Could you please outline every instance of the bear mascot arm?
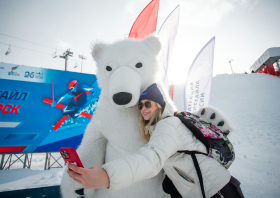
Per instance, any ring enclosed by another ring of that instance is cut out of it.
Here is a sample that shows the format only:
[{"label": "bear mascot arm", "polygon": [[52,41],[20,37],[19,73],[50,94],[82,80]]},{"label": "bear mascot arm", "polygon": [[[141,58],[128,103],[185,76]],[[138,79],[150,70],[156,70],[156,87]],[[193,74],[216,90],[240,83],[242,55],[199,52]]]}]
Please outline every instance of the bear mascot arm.
[{"label": "bear mascot arm", "polygon": [[[88,125],[85,132],[80,146],[78,147],[77,152],[85,168],[89,168],[93,166],[97,166],[100,167],[104,164],[105,160],[105,155],[107,140],[101,133],[98,129],[98,117],[94,116]],[[80,184],[74,181],[67,173],[67,169],[66,168],[62,176],[61,187],[61,191],[62,197],[67,198],[76,198],[83,194],[87,197],[93,197],[94,189],[86,189],[82,190],[84,187]]]}]

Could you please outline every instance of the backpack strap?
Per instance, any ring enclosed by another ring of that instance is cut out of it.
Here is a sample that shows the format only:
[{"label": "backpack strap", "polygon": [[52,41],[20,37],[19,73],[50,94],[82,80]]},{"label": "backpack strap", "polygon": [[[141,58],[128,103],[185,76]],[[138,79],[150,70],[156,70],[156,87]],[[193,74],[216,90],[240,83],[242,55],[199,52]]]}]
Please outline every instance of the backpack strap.
[{"label": "backpack strap", "polygon": [[203,197],[204,198],[206,198],[204,189],[203,180],[203,179],[199,165],[196,157],[195,154],[200,154],[207,155],[207,154],[195,151],[176,151],[179,153],[183,153],[191,155],[196,171],[199,179],[201,189]]},{"label": "backpack strap", "polygon": [[197,154],[201,154],[207,156],[208,156],[208,154],[201,152],[197,151],[193,151],[181,150],[176,151],[179,153],[183,153],[191,155],[192,153]]},{"label": "backpack strap", "polygon": [[169,118],[167,117],[173,117],[169,115],[170,116],[167,116],[161,119]]},{"label": "backpack strap", "polygon": [[183,116],[178,114],[174,115],[179,118],[184,125],[191,131],[196,138],[204,144],[207,150],[207,153],[209,153],[209,144],[206,140],[202,132],[193,124],[188,120],[183,117],[186,116],[184,112],[182,112]]}]

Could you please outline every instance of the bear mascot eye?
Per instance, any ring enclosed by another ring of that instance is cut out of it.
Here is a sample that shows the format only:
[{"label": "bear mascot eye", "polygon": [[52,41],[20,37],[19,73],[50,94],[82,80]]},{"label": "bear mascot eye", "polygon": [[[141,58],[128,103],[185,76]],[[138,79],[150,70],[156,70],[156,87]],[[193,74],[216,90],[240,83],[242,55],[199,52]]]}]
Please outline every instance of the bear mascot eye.
[{"label": "bear mascot eye", "polygon": [[140,62],[135,65],[137,69],[138,68],[141,68],[142,67],[142,63]]},{"label": "bear mascot eye", "polygon": [[106,69],[108,71],[112,71],[112,68],[109,66],[107,66]]}]

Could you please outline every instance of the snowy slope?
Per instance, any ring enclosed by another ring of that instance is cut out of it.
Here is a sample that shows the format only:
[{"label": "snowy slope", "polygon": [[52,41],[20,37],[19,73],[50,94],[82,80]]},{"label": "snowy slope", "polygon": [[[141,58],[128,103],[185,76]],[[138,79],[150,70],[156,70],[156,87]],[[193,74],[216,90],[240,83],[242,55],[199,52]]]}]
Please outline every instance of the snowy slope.
[{"label": "snowy slope", "polygon": [[[236,156],[236,160],[229,169],[233,176],[240,180],[242,189],[246,198],[261,198],[263,197],[276,198],[280,197],[280,172],[278,169],[280,162],[279,152],[280,148],[280,141],[278,125],[280,117],[280,78],[264,74],[235,74],[231,75],[223,74],[213,78],[210,104],[221,110],[232,122],[236,127],[236,131],[229,137],[235,148]],[[7,171],[0,171],[0,191],[37,187],[41,186],[58,185],[61,179],[62,169],[58,169],[49,171],[15,169]],[[176,95],[176,90],[182,90],[183,85],[177,85],[174,90]],[[43,169],[43,160],[38,160],[38,166],[40,163]],[[33,170],[39,168],[32,166]]]},{"label": "snowy slope", "polygon": [[280,118],[280,78],[265,74],[239,74],[229,75],[225,74],[223,75],[217,75],[212,82],[212,88],[210,104],[218,108],[230,118],[237,129],[230,138],[234,146],[236,154],[236,160],[229,169],[233,176],[236,176],[241,182],[245,197],[259,198],[264,197],[275,198],[280,197],[280,172],[279,168],[280,160],[280,156],[279,152],[280,148],[279,124]]}]

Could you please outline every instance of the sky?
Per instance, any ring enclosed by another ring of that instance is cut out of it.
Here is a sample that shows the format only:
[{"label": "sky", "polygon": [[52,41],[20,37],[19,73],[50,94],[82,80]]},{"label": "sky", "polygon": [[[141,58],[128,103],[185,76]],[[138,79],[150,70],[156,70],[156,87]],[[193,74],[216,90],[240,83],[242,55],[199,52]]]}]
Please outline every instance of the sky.
[{"label": "sky", "polygon": [[[151,0],[104,0],[100,1],[96,0],[63,0],[57,1],[53,0],[43,1],[27,0],[23,1],[17,0],[10,1],[0,0],[0,62],[62,70],[65,70],[65,60],[59,57],[68,48],[74,53],[68,62],[68,71],[81,72],[81,60],[78,55],[84,55],[87,59],[83,60],[82,73],[96,73],[95,63],[91,55],[91,47],[94,42],[99,41],[109,43],[126,38],[136,18]],[[269,47],[280,47],[280,28],[279,24],[280,0],[171,0],[160,0],[157,28],[157,33],[166,18],[176,6],[180,4],[180,14],[179,25],[170,65],[171,72],[170,76],[175,84],[185,81],[188,70],[197,54],[212,37],[216,37],[213,71],[213,76],[226,73],[232,73],[229,63],[225,60],[228,58],[233,59],[232,64],[233,73],[240,73],[249,72],[250,68],[254,63]],[[11,51],[10,55],[4,55],[10,44]],[[58,57],[53,59],[52,55],[57,51]]]}]

